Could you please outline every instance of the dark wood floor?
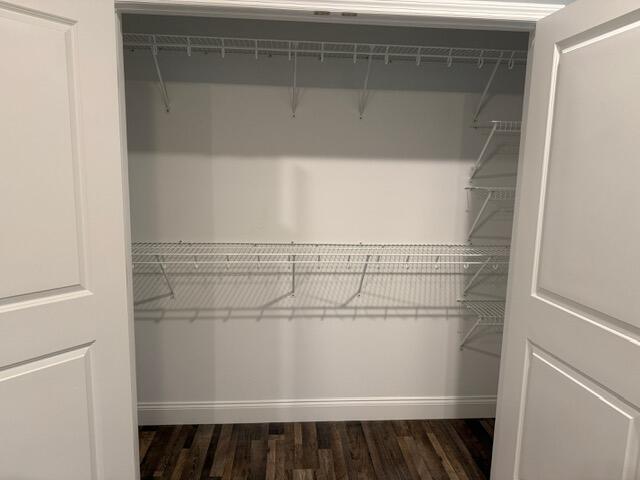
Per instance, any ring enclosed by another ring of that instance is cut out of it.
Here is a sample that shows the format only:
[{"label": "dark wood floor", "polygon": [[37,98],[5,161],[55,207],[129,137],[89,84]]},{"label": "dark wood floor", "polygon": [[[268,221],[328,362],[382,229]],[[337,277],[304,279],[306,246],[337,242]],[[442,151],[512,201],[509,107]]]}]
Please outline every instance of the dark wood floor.
[{"label": "dark wood floor", "polygon": [[161,479],[174,480],[199,479],[335,480],[345,479],[362,480],[367,479],[390,480],[398,479],[461,480],[489,479],[494,423],[492,419],[470,420],[358,422],[290,423],[141,427],[139,432],[142,479]]}]

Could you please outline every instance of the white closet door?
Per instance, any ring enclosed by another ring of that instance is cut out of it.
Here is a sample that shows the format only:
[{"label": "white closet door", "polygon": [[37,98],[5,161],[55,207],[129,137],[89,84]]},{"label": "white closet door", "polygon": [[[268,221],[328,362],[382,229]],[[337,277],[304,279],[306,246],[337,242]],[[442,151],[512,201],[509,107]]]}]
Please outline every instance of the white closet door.
[{"label": "white closet door", "polygon": [[101,479],[128,480],[137,477],[132,355],[127,286],[127,250],[118,89],[116,20],[112,0],[12,0],[0,2],[0,138],[0,479]]},{"label": "white closet door", "polygon": [[499,394],[497,428],[492,479],[499,480],[513,479],[604,480],[640,478],[639,464],[640,400],[640,237],[640,67],[640,2],[636,0],[580,0],[539,22],[536,33],[521,170]]}]

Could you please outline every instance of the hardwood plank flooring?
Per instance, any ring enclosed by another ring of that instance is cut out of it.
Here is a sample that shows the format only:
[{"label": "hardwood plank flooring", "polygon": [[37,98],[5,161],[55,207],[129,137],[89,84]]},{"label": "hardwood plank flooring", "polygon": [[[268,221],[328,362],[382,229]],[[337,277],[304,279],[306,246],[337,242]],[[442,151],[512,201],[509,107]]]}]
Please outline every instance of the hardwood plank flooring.
[{"label": "hardwood plank flooring", "polygon": [[283,423],[257,424],[149,426],[139,428],[141,480],[230,480],[247,479],[290,480],[489,480],[494,424],[492,419],[457,420]]}]

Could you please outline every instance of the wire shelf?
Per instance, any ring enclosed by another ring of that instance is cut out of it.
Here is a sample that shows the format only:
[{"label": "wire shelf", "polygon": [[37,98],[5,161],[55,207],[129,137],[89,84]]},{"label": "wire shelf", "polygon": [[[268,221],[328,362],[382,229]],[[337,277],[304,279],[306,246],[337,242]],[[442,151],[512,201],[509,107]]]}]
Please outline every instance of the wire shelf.
[{"label": "wire shelf", "polygon": [[157,265],[161,263],[167,267],[183,265],[192,267],[215,266],[226,268],[237,266],[282,266],[289,267],[293,265],[303,267],[362,266],[367,264],[373,267],[399,267],[403,269],[412,266],[482,265],[489,257],[494,265],[508,265],[509,246],[472,246],[460,244],[425,244],[421,245],[385,244],[333,244],[259,243],[134,243],[132,247],[133,266]]},{"label": "wire shelf", "polygon": [[497,133],[506,133],[521,134],[521,126],[522,122],[520,121],[491,120],[492,129],[494,127]]},{"label": "wire shelf", "polygon": [[488,196],[490,200],[497,201],[509,201],[515,199],[515,187],[484,187],[470,186],[465,188],[470,192],[476,192]]},{"label": "wire shelf", "polygon": [[505,305],[505,300],[468,300],[459,300],[460,304],[475,315],[477,319],[473,326],[467,332],[462,339],[460,345],[460,350],[472,340],[474,332],[483,327],[496,327],[500,333],[504,325]]},{"label": "wire shelf", "polygon": [[459,300],[459,301],[463,307],[469,310],[483,322],[488,322],[494,324],[503,324],[505,309],[505,304],[504,300],[464,300]]},{"label": "wire shelf", "polygon": [[524,50],[487,49],[444,46],[425,46],[311,41],[202,36],[135,33],[124,33],[123,38],[124,47],[130,49],[182,52],[190,55],[194,53],[217,53],[223,57],[229,53],[249,54],[255,57],[264,56],[286,56],[290,58],[295,55],[315,57],[321,60],[328,58],[346,58],[355,61],[367,59],[371,57],[388,63],[396,60],[413,61],[417,64],[426,61],[442,62],[450,65],[454,62],[476,63],[481,67],[486,63],[505,62],[510,69],[515,65],[526,65],[528,51]]},{"label": "wire shelf", "polygon": [[361,294],[366,276],[374,275],[409,276],[435,276],[460,275],[462,280],[471,277],[464,287],[464,294],[479,283],[477,279],[489,276],[502,277],[507,275],[509,262],[509,246],[473,246],[458,244],[428,244],[420,245],[382,244],[314,244],[242,243],[134,243],[132,247],[133,272],[137,276],[161,276],[166,284],[167,293],[172,299],[175,295],[174,288],[176,278],[197,277],[225,278],[233,276],[277,276],[289,279],[289,294],[294,295],[301,276],[318,278],[323,275],[355,277],[357,285],[354,295]]},{"label": "wire shelf", "polygon": [[470,180],[473,180],[476,175],[484,166],[490,157],[490,146],[498,134],[520,134],[522,122],[521,121],[501,120],[494,120],[490,122],[491,126],[491,130],[483,147],[474,165],[471,173]]}]

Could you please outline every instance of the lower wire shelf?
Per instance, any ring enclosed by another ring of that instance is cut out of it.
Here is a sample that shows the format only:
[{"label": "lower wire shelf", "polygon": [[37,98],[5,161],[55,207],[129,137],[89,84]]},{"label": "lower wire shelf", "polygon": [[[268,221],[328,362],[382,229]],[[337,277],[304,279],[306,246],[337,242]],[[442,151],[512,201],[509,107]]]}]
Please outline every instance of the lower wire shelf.
[{"label": "lower wire shelf", "polygon": [[461,340],[460,349],[463,349],[467,343],[471,340],[473,334],[483,327],[497,327],[501,330],[504,324],[505,304],[505,300],[473,300],[463,299],[459,301],[462,306],[470,311],[476,316],[477,320]]}]

